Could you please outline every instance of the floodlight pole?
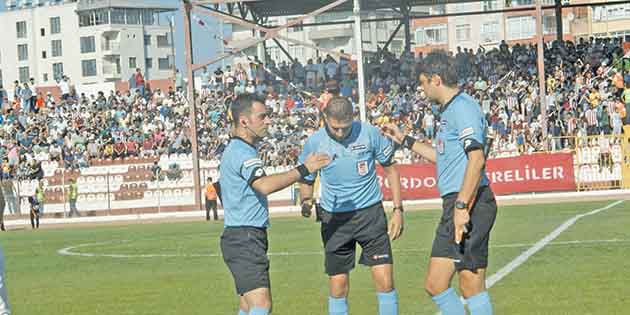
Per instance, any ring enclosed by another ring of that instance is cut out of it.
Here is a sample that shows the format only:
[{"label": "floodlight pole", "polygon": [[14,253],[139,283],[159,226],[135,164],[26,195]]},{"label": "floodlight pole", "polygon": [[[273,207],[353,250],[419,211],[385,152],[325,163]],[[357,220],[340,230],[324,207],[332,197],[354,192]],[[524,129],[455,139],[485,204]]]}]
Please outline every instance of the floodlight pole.
[{"label": "floodlight pole", "polygon": [[542,18],[542,0],[536,0],[536,15],[537,49],[538,73],[539,84],[540,102],[541,115],[542,141],[544,147],[546,150],[547,138],[547,115],[546,108],[547,104],[546,101],[545,78],[544,55],[544,50],[543,46],[544,44]]},{"label": "floodlight pole", "polygon": [[364,68],[363,64],[362,41],[361,18],[360,0],[354,0],[354,6],[353,10],[354,14],[354,32],[356,52],[354,55],[356,58],[358,74],[358,89],[359,99],[360,117],[361,121],[366,121],[365,85]]},{"label": "floodlight pole", "polygon": [[189,0],[183,0],[181,9],[184,17],[185,49],[186,68],[187,70],[187,96],[190,107],[189,106],[190,131],[193,169],[194,197],[195,206],[194,210],[201,210],[201,187],[199,166],[198,145],[197,132],[196,109],[193,66],[192,68],[193,60],[192,40],[191,23],[191,15],[192,5]]}]

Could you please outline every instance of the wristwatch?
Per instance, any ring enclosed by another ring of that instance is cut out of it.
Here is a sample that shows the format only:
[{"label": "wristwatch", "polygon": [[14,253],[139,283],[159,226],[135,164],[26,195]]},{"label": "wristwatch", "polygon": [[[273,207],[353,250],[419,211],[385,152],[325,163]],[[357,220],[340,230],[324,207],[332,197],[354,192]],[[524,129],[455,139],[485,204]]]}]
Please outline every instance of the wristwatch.
[{"label": "wristwatch", "polygon": [[468,208],[468,207],[467,203],[460,200],[457,200],[455,203],[455,209],[462,210],[467,210]]},{"label": "wristwatch", "polygon": [[401,206],[397,206],[393,208],[393,212],[395,212],[397,210],[401,212],[402,214],[404,211],[402,204]]}]

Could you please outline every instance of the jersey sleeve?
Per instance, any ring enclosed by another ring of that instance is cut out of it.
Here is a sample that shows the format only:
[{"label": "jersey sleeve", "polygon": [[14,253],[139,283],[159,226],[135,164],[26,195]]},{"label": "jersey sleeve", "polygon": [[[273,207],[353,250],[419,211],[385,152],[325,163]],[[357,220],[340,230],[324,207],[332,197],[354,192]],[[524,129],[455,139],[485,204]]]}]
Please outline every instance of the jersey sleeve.
[{"label": "jersey sleeve", "polygon": [[371,127],[371,131],[370,136],[372,144],[372,148],[375,158],[381,166],[386,167],[393,165],[394,163],[393,157],[395,152],[394,147],[392,143],[389,139],[382,135],[380,131],[375,127]]},{"label": "jersey sleeve", "polygon": [[455,127],[457,131],[458,140],[463,147],[466,153],[476,150],[483,150],[486,136],[485,134],[486,128],[485,118],[481,112],[480,109],[476,108],[477,104],[473,103],[463,102],[458,104],[456,111]]},{"label": "jersey sleeve", "polygon": [[252,185],[254,181],[263,177],[266,176],[263,166],[262,160],[256,155],[252,153],[244,153],[242,158],[240,160],[240,168],[239,173],[241,177],[247,181],[248,185]]},{"label": "jersey sleeve", "polygon": [[[313,153],[313,148],[314,146],[312,138],[309,138],[305,144],[301,153],[298,158],[298,162],[299,164],[303,164],[308,156],[312,153]],[[313,185],[315,181],[316,177],[316,173],[312,173],[306,177],[301,179],[300,182],[303,183],[310,185]]]}]

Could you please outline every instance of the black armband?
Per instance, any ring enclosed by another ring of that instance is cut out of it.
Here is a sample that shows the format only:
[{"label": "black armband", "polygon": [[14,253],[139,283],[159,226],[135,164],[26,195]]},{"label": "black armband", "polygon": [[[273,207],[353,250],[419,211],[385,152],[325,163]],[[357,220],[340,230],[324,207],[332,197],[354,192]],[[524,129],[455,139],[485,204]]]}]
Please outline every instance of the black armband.
[{"label": "black armband", "polygon": [[301,164],[295,169],[299,172],[301,179],[304,179],[311,174],[310,172],[304,164]]},{"label": "black armband", "polygon": [[412,148],[416,141],[413,137],[406,135],[403,140],[402,143],[402,147],[406,148],[410,150],[412,150]]}]

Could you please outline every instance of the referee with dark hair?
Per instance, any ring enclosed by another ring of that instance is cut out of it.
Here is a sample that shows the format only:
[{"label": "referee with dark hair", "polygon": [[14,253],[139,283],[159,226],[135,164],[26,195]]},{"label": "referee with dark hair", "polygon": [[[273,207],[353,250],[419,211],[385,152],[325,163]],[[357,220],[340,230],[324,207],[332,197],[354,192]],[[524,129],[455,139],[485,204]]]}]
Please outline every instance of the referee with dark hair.
[{"label": "referee with dark hair", "polygon": [[[359,263],[370,267],[377,293],[380,315],[398,315],[398,298],[393,281],[393,261],[390,240],[395,240],[401,235],[403,228],[403,211],[400,193],[400,176],[393,163],[394,149],[390,140],[383,136],[377,128],[367,123],[362,123],[354,120],[352,104],[346,98],[333,98],[324,111],[325,126],[311,136],[307,141],[299,160],[303,161],[314,152],[322,152],[332,157],[332,162],[320,171],[321,207],[317,207],[318,215],[321,221],[321,235],[325,250],[325,270],[329,277],[329,301],[328,310],[330,315],[348,315],[347,297],[349,290],[349,272],[355,267],[356,243],[362,247]],[[394,208],[389,227],[382,202],[383,197],[376,172],[376,162],[381,165],[392,192]],[[312,174],[302,181],[300,188],[303,215],[309,218],[313,205],[313,185],[316,174]]]},{"label": "referee with dark hair", "polygon": [[330,162],[330,158],[322,154],[309,155],[298,167],[287,172],[271,175],[265,174],[262,161],[258,156],[256,145],[265,137],[270,121],[268,110],[262,102],[249,95],[240,95],[230,107],[233,124],[232,137],[222,156],[220,167],[219,193],[224,209],[224,230],[220,242],[223,258],[234,278],[237,293],[240,297],[240,306],[239,315],[265,315],[271,312],[272,304],[270,288],[267,232],[269,224],[269,216],[267,195],[283,189],[315,172]]},{"label": "referee with dark hair", "polygon": [[443,213],[435,235],[425,286],[426,290],[440,309],[443,315],[465,315],[464,306],[454,289],[450,288],[451,280],[456,271],[459,275],[459,283],[462,294],[466,300],[471,315],[492,315],[492,305],[485,286],[485,278],[488,261],[488,245],[490,232],[494,224],[497,212],[497,205],[485,173],[486,150],[489,140],[486,135],[487,123],[479,103],[470,96],[458,89],[456,73],[453,59],[447,56],[444,51],[430,53],[423,62],[426,67],[420,70],[419,81],[427,97],[440,105],[440,125],[434,148],[405,135],[392,123],[384,128],[385,133],[396,142],[436,164],[438,188],[443,201]]}]

